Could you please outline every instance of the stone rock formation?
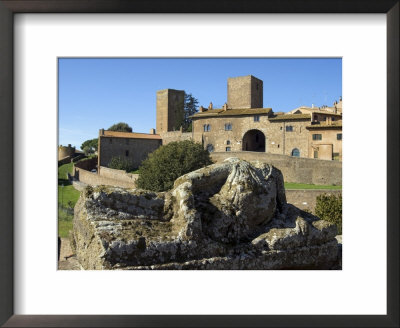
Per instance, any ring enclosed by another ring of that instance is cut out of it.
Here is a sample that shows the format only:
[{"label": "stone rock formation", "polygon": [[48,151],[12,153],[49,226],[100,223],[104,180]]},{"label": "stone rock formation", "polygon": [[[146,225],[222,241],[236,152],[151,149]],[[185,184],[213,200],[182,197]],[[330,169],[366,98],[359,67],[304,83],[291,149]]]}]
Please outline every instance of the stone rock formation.
[{"label": "stone rock formation", "polygon": [[341,249],[336,239],[337,227],[286,203],[282,173],[273,166],[257,162],[251,163],[230,157],[221,164],[214,164],[177,178],[171,191],[159,193],[136,189],[126,189],[107,187],[86,187],[75,208],[74,227],[74,243],[78,259],[83,269],[338,269]]}]

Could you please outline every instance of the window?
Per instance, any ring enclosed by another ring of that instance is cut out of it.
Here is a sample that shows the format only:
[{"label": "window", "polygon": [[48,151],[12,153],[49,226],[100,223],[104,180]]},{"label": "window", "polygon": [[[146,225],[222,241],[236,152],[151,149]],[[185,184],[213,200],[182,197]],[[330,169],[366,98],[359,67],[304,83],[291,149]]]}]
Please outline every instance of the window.
[{"label": "window", "polygon": [[287,126],[286,127],[286,132],[293,132],[293,126],[289,126],[291,125]]},{"label": "window", "polygon": [[336,118],[332,117],[332,121],[335,121],[335,119]]},{"label": "window", "polygon": [[211,126],[208,124],[204,124],[203,126],[203,130],[204,132],[208,132],[211,131]]},{"label": "window", "polygon": [[322,140],[322,135],[320,134],[313,134],[312,137],[313,140]]},{"label": "window", "polygon": [[112,139],[110,137],[109,142],[111,145],[112,143]]},{"label": "window", "polygon": [[228,141],[227,139],[226,144],[229,145],[231,144],[229,139]]},{"label": "window", "polygon": [[231,131],[232,129],[232,124],[230,123],[225,123],[225,131]]},{"label": "window", "polygon": [[228,152],[231,151],[231,147],[226,147],[226,151]]},{"label": "window", "polygon": [[296,148],[295,147],[292,151],[291,156],[296,157],[300,157],[300,151]]},{"label": "window", "polygon": [[126,142],[126,144],[129,145],[129,139],[127,137]]},{"label": "window", "polygon": [[129,150],[126,150],[125,152],[125,156],[128,157],[129,155]]},{"label": "window", "polygon": [[214,148],[212,144],[208,144],[206,148],[208,152],[213,152],[214,150]]},{"label": "window", "polygon": [[254,122],[259,122],[260,120],[260,116],[258,115],[254,115]]},{"label": "window", "polygon": [[281,130],[284,128],[281,126],[280,129]]},{"label": "window", "polygon": [[338,133],[340,134],[337,134],[337,140],[342,140],[342,133]]},{"label": "window", "polygon": [[318,151],[316,150],[314,150],[314,158],[317,159],[318,157]]}]

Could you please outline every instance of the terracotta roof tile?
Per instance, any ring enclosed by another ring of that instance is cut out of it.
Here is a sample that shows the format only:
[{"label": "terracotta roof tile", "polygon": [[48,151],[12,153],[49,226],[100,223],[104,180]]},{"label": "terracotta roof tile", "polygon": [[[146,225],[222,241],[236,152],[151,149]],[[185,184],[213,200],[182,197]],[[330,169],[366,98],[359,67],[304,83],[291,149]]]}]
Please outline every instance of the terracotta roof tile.
[{"label": "terracotta roof tile", "polygon": [[161,140],[161,136],[156,134],[136,133],[125,132],[111,131],[105,130],[103,135],[100,136],[103,137],[112,137],[123,138],[142,139],[154,139]]},{"label": "terracotta roof tile", "polygon": [[199,112],[191,116],[193,118],[213,117],[218,116],[216,117],[225,116],[236,116],[249,115],[264,114],[268,114],[273,110],[270,108],[253,108],[249,109],[228,109],[225,111],[222,109],[216,109],[208,110],[203,112]]},{"label": "terracotta roof tile", "polygon": [[311,120],[311,115],[309,114],[284,114],[282,115],[277,115],[274,117],[270,117],[269,120],[272,121],[279,121],[292,120],[296,120],[300,119],[302,120],[307,119]]},{"label": "terracotta roof tile", "polygon": [[332,124],[327,124],[323,122],[321,124],[320,122],[312,124],[313,125],[306,126],[307,129],[323,129],[338,128],[342,128],[342,121],[334,121],[330,123]]}]

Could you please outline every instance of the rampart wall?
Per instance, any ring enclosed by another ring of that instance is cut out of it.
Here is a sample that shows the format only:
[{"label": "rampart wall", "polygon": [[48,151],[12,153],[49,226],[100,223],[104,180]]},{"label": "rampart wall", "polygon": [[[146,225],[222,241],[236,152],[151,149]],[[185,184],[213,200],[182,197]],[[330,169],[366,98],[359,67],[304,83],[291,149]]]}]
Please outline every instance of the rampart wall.
[{"label": "rampart wall", "polygon": [[90,171],[91,170],[96,168],[97,162],[97,157],[92,157],[94,158],[89,158],[75,163],[74,166],[78,168]]},{"label": "rampart wall", "polygon": [[59,160],[58,161],[58,166],[59,166],[70,163],[72,160],[72,156],[68,156],[63,158]]},{"label": "rampart wall", "polygon": [[92,173],[88,171],[81,168],[75,166],[74,169],[74,178],[79,181],[89,185],[95,186],[100,185],[105,185],[126,188],[135,188],[135,182],[133,181],[124,181],[102,176],[96,173]]},{"label": "rampart wall", "polygon": [[259,161],[272,164],[283,172],[284,179],[287,182],[302,183],[324,185],[342,185],[342,162],[336,161],[330,161],[314,159],[294,157],[283,155],[254,152],[215,152],[210,155],[215,162],[220,162],[229,157],[237,157],[244,160],[251,161]]},{"label": "rampart wall", "polygon": [[120,181],[135,183],[138,177],[138,174],[127,173],[123,170],[110,169],[110,168],[105,167],[101,166],[99,172],[100,176],[106,178],[108,178],[116,180],[122,180]]}]

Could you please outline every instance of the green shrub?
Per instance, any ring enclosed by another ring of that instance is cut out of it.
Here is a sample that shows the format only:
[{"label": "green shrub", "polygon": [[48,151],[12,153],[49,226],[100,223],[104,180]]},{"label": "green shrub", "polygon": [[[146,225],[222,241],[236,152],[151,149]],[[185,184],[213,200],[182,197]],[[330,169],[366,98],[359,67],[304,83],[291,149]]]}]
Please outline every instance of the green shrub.
[{"label": "green shrub", "polygon": [[340,193],[338,196],[332,195],[322,194],[318,196],[317,195],[315,211],[315,215],[329,222],[337,225],[339,234],[342,234],[342,196]]},{"label": "green shrub", "polygon": [[140,173],[139,177],[137,181],[137,186],[144,189],[155,191],[165,191],[172,188],[175,180],[179,177],[185,174],[211,164],[213,163],[208,152],[204,150],[201,144],[186,140],[187,141],[173,142],[159,148],[149,155],[149,157],[143,162],[139,169]]},{"label": "green shrub", "polygon": [[127,159],[119,157],[112,157],[108,165],[109,168],[114,169],[120,170],[124,170],[127,172],[128,172],[133,170],[133,166],[131,162]]},{"label": "green shrub", "polygon": [[80,163],[90,160],[94,158],[97,160],[97,155],[91,154],[93,155],[90,155],[86,157],[80,159],[76,161],[76,163]]}]

